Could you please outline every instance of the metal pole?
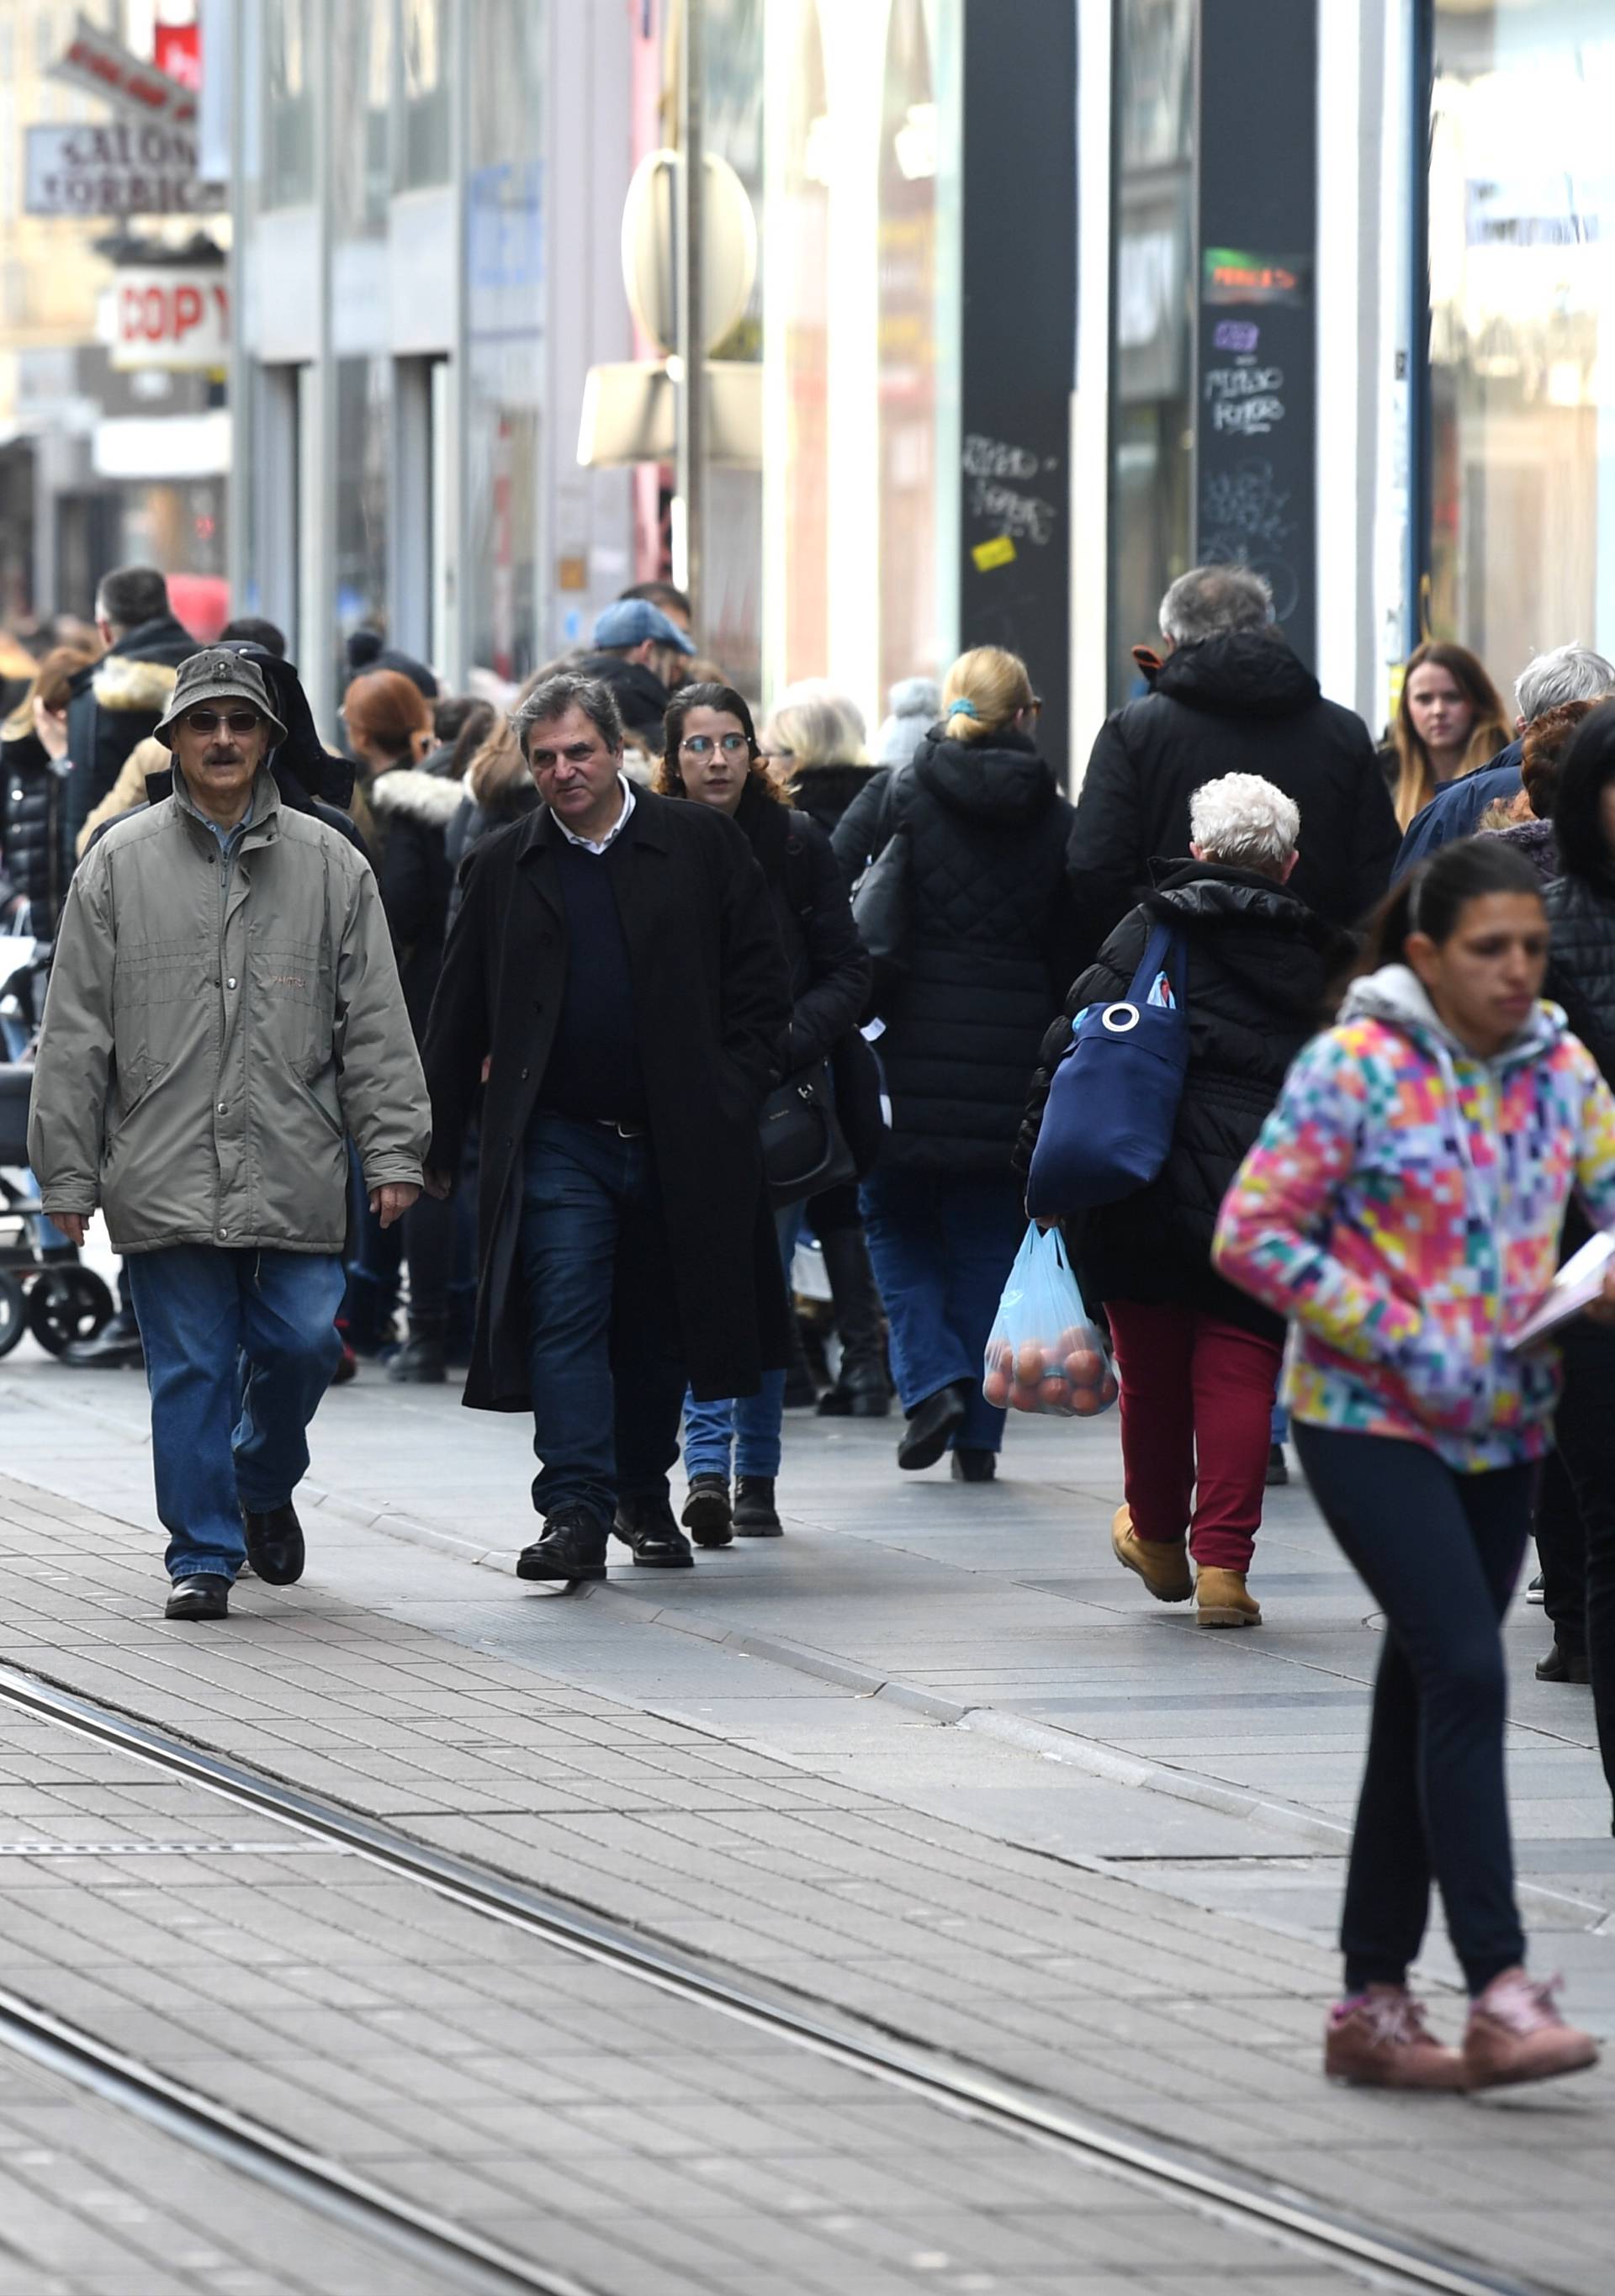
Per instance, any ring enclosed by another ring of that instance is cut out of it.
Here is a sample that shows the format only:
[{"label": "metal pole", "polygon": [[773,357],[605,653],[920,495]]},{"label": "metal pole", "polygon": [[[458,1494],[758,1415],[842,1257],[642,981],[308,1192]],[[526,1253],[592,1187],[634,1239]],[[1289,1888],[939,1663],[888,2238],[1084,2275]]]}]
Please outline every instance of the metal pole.
[{"label": "metal pole", "polygon": [[704,168],[702,98],[704,74],[703,0],[683,0],[680,47],[681,114],[676,225],[676,328],[680,371],[676,399],[676,515],[675,529],[675,578],[691,596],[696,624],[700,627],[706,462],[704,368],[705,343],[701,267],[701,217]]}]

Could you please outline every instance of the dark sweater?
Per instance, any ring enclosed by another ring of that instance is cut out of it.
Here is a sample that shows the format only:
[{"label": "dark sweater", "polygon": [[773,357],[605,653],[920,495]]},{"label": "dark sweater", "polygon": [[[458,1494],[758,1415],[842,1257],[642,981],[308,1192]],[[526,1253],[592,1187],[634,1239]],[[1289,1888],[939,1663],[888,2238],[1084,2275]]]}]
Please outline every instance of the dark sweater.
[{"label": "dark sweater", "polygon": [[[604,1119],[643,1125],[647,1112],[627,946],[605,857],[594,855],[558,836],[553,849],[566,913],[568,956],[562,1010],[537,1102],[537,1111],[584,1120]],[[632,820],[620,833],[626,839],[633,834]]]}]

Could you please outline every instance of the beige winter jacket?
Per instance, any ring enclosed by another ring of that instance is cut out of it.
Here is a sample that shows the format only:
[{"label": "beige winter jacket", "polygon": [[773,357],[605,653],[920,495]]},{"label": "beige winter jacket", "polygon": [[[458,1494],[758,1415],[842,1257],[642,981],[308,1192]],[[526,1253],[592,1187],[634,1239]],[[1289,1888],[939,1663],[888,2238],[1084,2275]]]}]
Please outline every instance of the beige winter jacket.
[{"label": "beige winter jacket", "polygon": [[29,1155],[48,1211],[85,1214],[102,1205],[115,1248],[127,1254],[189,1242],[336,1254],[345,1242],[348,1133],[357,1147],[366,1185],[419,1182],[430,1129],[428,1102],[373,872],[346,839],[314,817],[283,808],[272,775],[259,772],[243,838],[227,858],[176,771],[175,795],[111,827],[79,865],[64,908],[45,1010],[30,1107]]}]

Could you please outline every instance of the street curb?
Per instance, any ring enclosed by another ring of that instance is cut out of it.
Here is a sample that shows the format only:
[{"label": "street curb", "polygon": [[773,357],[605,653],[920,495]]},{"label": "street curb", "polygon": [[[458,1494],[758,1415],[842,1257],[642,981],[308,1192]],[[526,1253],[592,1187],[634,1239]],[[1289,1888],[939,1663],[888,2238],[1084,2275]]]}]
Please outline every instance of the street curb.
[{"label": "street curb", "polygon": [[[1295,1805],[1253,1793],[1111,1748],[1048,1724],[993,1708],[958,1702],[869,1667],[765,1631],[730,1628],[665,1603],[652,1589],[615,1579],[585,1584],[576,1593],[586,1597],[615,1596],[648,1610],[652,1622],[835,1685],[1076,1768],[1099,1780],[1156,1792],[1231,1816],[1282,1823],[1308,1839],[1338,1849],[1350,1841],[1350,1827]],[[487,1547],[387,1509],[372,1510],[329,1491],[316,1501],[323,1511],[386,1536],[513,1577],[517,1556],[510,1550]]]}]

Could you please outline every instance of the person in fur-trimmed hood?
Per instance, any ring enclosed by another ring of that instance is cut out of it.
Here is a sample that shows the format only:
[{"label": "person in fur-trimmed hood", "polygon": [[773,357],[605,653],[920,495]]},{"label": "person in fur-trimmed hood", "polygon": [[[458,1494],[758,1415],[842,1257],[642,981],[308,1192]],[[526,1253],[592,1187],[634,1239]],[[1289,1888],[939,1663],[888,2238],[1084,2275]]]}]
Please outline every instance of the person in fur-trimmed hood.
[{"label": "person in fur-trimmed hood", "polygon": [[100,660],[77,672],[70,683],[67,723],[69,771],[64,833],[70,850],[88,814],[109,794],[132,750],[155,732],[168,706],[179,664],[198,652],[197,643],[171,612],[165,578],[152,567],[132,566],[114,570],[102,578],[95,601],[95,625],[107,651]]}]

